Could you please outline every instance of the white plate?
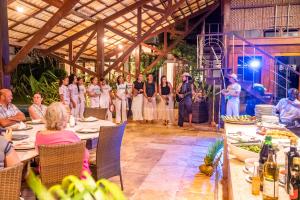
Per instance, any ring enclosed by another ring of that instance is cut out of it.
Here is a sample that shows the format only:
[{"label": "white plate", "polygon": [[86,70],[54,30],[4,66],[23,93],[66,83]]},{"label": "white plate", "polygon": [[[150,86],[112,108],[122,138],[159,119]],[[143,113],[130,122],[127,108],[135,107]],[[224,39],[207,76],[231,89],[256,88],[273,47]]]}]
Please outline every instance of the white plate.
[{"label": "white plate", "polygon": [[34,149],[35,147],[33,142],[20,142],[18,143],[13,145],[15,150],[27,150]]},{"label": "white plate", "polygon": [[95,133],[99,132],[99,129],[97,128],[82,128],[75,131],[82,134],[86,134]]}]

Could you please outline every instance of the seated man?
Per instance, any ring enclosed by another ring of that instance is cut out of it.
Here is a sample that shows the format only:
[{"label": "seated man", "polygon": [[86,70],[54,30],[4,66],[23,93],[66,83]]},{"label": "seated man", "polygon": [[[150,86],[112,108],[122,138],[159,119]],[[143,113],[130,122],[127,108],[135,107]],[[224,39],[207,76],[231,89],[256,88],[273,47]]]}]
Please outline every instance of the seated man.
[{"label": "seated man", "polygon": [[46,106],[42,104],[43,99],[40,93],[35,93],[33,97],[33,104],[28,108],[29,114],[32,120],[36,120],[40,119],[43,120],[46,112],[47,106]]},{"label": "seated man", "polygon": [[276,109],[279,114],[281,123],[288,125],[294,125],[294,121],[300,118],[300,101],[297,100],[297,98],[299,94],[298,90],[294,88],[292,88],[288,90],[288,98],[284,98],[280,100],[276,106]]},{"label": "seated man", "polygon": [[12,93],[9,89],[1,89],[0,92],[0,126],[5,127],[15,124],[16,122],[25,121],[25,115],[14,105],[11,102],[13,98]]}]

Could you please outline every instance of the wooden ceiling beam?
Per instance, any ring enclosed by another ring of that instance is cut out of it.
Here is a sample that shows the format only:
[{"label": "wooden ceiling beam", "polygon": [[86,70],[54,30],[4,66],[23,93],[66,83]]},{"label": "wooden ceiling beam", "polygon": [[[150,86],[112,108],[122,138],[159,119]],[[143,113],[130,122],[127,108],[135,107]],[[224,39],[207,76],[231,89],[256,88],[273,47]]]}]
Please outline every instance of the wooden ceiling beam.
[{"label": "wooden ceiling beam", "polygon": [[78,59],[80,56],[84,51],[88,45],[94,37],[96,33],[96,31],[93,31],[90,35],[88,39],[83,43],[80,49],[77,53],[75,57],[73,58],[72,62],[75,63]]},{"label": "wooden ceiling beam", "polygon": [[146,44],[147,43],[142,42],[141,45],[150,49],[160,55],[161,54],[163,54],[163,51],[159,49],[154,46]]},{"label": "wooden ceiling beam", "polygon": [[148,5],[144,5],[143,8],[154,11],[158,13],[162,13],[162,15],[165,11],[166,13],[166,10],[158,8],[159,7],[156,7]]},{"label": "wooden ceiling beam", "polygon": [[136,40],[135,38],[129,35],[128,35],[125,33],[119,30],[118,29],[106,24],[105,27],[107,29],[111,31],[112,32],[113,32],[118,35],[132,42],[135,42]]},{"label": "wooden ceiling beam", "polygon": [[190,27],[189,28],[187,31],[185,31],[184,35],[182,35],[179,37],[174,41],[172,43],[164,52],[164,53],[160,55],[148,66],[147,66],[143,72],[145,74],[149,72],[161,59],[165,57],[168,53],[169,52],[183,39],[189,34],[202,23],[203,23],[206,18],[219,6],[219,3],[215,3],[211,8],[203,17]]},{"label": "wooden ceiling beam", "polygon": [[68,14],[71,9],[80,1],[78,0],[66,0],[63,5],[47,22],[31,39],[16,55],[11,61],[8,65],[8,72],[11,73],[16,68],[20,61],[22,61],[27,55],[39,42],[42,38],[46,36],[51,29],[64,17]]},{"label": "wooden ceiling beam", "polygon": [[[88,33],[96,28],[96,24],[94,24],[82,30],[60,42],[52,46],[45,51],[48,53],[52,52],[61,47],[66,45],[67,44],[71,41],[75,40],[80,37]],[[138,7],[142,6],[147,3],[151,1],[152,0],[141,0],[129,6],[114,14],[108,17],[103,20],[103,23],[106,24],[111,21],[137,8]]]},{"label": "wooden ceiling beam", "polygon": [[96,75],[98,74],[85,68],[71,61],[61,57],[53,53],[51,53],[48,55],[60,61],[61,62],[68,64],[74,67],[75,68],[87,73],[94,76],[98,76]]},{"label": "wooden ceiling beam", "polygon": [[132,46],[127,49],[126,50],[109,68],[105,70],[104,75],[105,75],[111,70],[115,68],[118,68],[120,63],[124,61],[134,49],[144,41],[148,35],[150,35],[154,30],[160,26],[162,22],[166,20],[174,11],[180,7],[180,5],[186,0],[179,0],[176,4],[170,7],[167,10],[163,17],[162,17],[158,20],[156,22],[145,34],[138,39],[136,41]]}]

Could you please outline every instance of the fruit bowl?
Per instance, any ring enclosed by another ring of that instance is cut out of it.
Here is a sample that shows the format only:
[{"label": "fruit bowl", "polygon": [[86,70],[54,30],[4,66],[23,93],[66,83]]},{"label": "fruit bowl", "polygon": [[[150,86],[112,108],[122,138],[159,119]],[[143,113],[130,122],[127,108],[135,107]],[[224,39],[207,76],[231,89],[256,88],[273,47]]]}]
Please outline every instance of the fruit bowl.
[{"label": "fruit bowl", "polygon": [[256,153],[252,151],[247,150],[241,147],[242,146],[258,145],[260,145],[256,143],[240,144],[234,144],[228,143],[229,151],[229,153],[233,155],[239,160],[244,162],[246,159],[251,158],[259,158],[259,153]]}]

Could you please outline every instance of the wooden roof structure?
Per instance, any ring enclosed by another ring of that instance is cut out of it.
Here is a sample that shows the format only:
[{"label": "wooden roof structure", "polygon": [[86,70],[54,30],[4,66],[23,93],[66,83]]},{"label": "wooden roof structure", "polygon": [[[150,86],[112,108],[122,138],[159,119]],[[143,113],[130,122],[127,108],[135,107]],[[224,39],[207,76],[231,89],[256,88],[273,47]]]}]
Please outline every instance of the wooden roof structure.
[{"label": "wooden roof structure", "polygon": [[[214,10],[219,4],[219,0],[108,0],[23,0],[4,0],[2,7],[6,8],[7,13],[2,12],[1,16],[2,20],[1,29],[7,27],[9,44],[22,47],[15,57],[10,61],[3,64],[5,71],[9,73],[13,71],[17,66],[33,48],[38,48],[44,53],[55,57],[66,63],[89,73],[102,76],[106,74],[112,69],[118,69],[133,51],[139,51],[135,49],[143,45],[155,51],[161,57],[166,56],[166,51],[172,49],[165,43],[163,52],[150,45],[145,44],[144,41],[158,34],[165,32],[169,32],[177,36],[181,39],[191,31],[194,26],[188,23],[190,18],[200,15],[204,18]],[[95,59],[97,68],[95,73],[86,70],[82,67],[76,64],[76,61],[81,58]],[[105,60],[112,58],[113,56],[116,61],[110,66],[104,67]],[[185,23],[187,27],[183,30],[177,30],[175,25],[178,23]],[[5,33],[1,38],[5,41]],[[118,56],[120,52],[123,52],[122,56]],[[7,19],[7,25],[3,21]],[[69,59],[64,58],[69,55]]]}]

